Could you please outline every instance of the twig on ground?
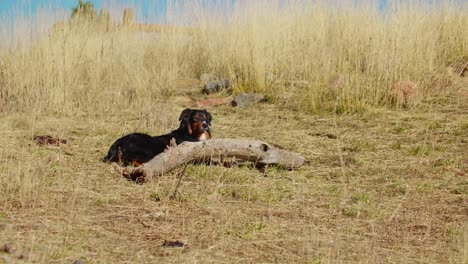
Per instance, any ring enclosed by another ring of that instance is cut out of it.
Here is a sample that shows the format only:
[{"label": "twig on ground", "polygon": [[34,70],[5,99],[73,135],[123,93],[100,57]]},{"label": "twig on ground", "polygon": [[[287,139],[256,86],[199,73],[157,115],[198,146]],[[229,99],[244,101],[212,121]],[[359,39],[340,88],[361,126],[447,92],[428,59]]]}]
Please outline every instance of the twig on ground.
[{"label": "twig on ground", "polygon": [[181,183],[181,181],[185,174],[188,166],[188,163],[186,163],[183,170],[180,175],[177,184],[173,193],[170,197],[171,200],[175,199],[178,192],[178,189]]}]

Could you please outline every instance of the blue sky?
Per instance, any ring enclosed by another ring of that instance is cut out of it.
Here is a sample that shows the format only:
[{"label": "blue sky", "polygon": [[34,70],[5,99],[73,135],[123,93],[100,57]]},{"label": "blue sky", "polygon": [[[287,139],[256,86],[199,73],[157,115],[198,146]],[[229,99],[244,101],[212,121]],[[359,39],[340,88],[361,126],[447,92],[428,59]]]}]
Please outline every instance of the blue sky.
[{"label": "blue sky", "polygon": [[[189,3],[194,0],[106,0],[91,0],[96,10],[107,8],[114,19],[120,19],[123,9],[129,7],[133,7],[135,11],[135,16],[138,21],[143,22],[158,22],[163,21],[165,13],[169,3],[173,2],[184,3]],[[78,0],[0,0],[0,17],[13,18],[19,14],[28,17],[35,14],[39,9],[43,8],[47,10],[51,10],[56,12],[56,16],[63,16],[69,14],[71,9],[78,4]],[[199,0],[204,7],[213,6],[213,3],[232,4],[237,2],[242,3],[242,1],[256,1],[254,0]],[[398,2],[398,0],[374,0],[381,11],[385,10],[388,2]],[[442,2],[444,0],[419,0],[424,3]],[[463,4],[466,0],[452,0],[453,3]],[[335,3],[339,5],[342,1],[334,0],[330,0],[330,3]],[[343,2],[361,1],[359,0],[343,0]],[[305,2],[313,1],[315,0],[302,0]],[[400,2],[408,2],[404,0]]]},{"label": "blue sky", "polygon": [[[0,16],[7,17],[13,17],[18,14],[27,15],[34,14],[42,8],[49,10],[60,10],[60,13],[69,13],[71,9],[77,5],[78,0],[0,0]],[[159,17],[163,16],[166,9],[168,0],[91,0],[96,10],[100,10],[104,7],[111,10],[111,16],[112,14],[112,9],[116,9],[120,12],[123,8],[130,7],[135,8],[135,12],[138,19],[143,21],[148,17]]]},{"label": "blue sky", "polygon": [[[180,10],[183,5],[187,6],[195,2],[200,3],[203,8],[208,11],[229,6],[239,1],[239,3],[246,0],[199,0],[195,1],[191,0],[91,0],[97,12],[103,8],[107,9],[114,20],[120,20],[125,8],[134,8],[135,18],[138,22],[163,23],[173,23],[173,19],[165,20],[165,14],[168,9],[175,10]],[[28,17],[32,17],[41,9],[54,13],[54,20],[60,19],[64,16],[70,14],[73,7],[77,6],[78,0],[0,0],[0,18],[7,18],[11,20],[19,16]],[[247,0],[251,2],[256,0]],[[84,0],[86,3],[88,0]]]},{"label": "blue sky", "polygon": [[[149,18],[151,19],[163,17],[169,2],[189,3],[194,0],[179,1],[175,0],[91,0],[96,10],[100,10],[104,7],[108,9],[117,9],[120,13],[124,7],[133,7],[135,10],[137,20],[144,21]],[[26,15],[34,14],[40,8],[45,8],[49,10],[55,10],[60,9],[66,13],[76,6],[79,0],[0,0],[0,16],[14,17],[19,11]],[[247,1],[256,1],[254,0],[198,0],[205,6],[213,6],[214,3],[218,2],[232,4],[236,2]],[[380,10],[386,9],[387,1],[393,1],[391,0],[373,0],[377,2]],[[340,1],[332,0],[330,2],[340,3]],[[302,0],[305,2],[314,1],[312,0]],[[439,1],[437,0],[426,0],[426,2],[431,1]],[[351,1],[360,1],[358,0],[348,0]],[[465,1],[463,0],[455,0],[458,1]]]}]

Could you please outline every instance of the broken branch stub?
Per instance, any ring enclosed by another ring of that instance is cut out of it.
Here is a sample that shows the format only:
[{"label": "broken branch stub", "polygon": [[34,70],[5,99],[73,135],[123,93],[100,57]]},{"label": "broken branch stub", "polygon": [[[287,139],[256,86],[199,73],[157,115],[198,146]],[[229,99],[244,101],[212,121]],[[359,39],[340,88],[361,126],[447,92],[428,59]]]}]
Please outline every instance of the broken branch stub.
[{"label": "broken branch stub", "polygon": [[197,161],[208,160],[212,158],[234,158],[242,160],[254,162],[255,164],[263,166],[268,165],[275,165],[287,169],[293,169],[302,166],[306,159],[297,153],[280,149],[262,141],[254,140],[220,139],[212,139],[207,141],[193,142],[184,142],[177,146],[168,148],[165,152],[158,155],[148,162],[143,164],[130,173],[130,178],[134,180],[149,177],[160,176],[185,163],[193,161]]}]

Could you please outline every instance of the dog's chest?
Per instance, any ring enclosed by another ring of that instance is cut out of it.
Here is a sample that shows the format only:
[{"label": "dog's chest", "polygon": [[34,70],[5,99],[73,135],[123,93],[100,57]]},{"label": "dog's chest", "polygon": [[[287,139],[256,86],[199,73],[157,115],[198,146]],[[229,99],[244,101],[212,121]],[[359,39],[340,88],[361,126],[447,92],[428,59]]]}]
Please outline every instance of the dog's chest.
[{"label": "dog's chest", "polygon": [[206,133],[204,133],[199,137],[199,141],[203,141],[208,139],[208,136],[207,138]]}]

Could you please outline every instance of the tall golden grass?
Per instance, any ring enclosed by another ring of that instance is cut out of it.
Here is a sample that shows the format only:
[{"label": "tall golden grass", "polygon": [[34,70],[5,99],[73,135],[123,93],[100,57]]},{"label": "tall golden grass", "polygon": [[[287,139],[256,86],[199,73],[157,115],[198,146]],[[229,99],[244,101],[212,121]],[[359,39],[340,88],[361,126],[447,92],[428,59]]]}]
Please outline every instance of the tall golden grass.
[{"label": "tall golden grass", "polygon": [[[394,4],[384,11],[377,8],[375,3],[357,5],[345,4],[333,5],[323,1],[248,1],[235,5],[220,5],[220,12],[206,11],[198,1],[174,13],[169,12],[170,21],[189,21],[195,30],[188,36],[172,31],[152,35],[135,31],[123,30],[119,27],[104,27],[96,23],[62,23],[60,30],[44,29],[40,24],[50,15],[50,11],[39,12],[33,21],[26,19],[17,19],[14,24],[3,23],[2,38],[11,41],[0,48],[0,103],[4,109],[28,111],[45,111],[105,113],[166,98],[174,93],[171,81],[183,78],[197,78],[203,73],[208,72],[233,80],[235,91],[253,91],[263,93],[273,101],[281,101],[285,106],[307,112],[336,110],[341,112],[358,111],[369,108],[393,105],[392,88],[397,80],[415,81],[423,95],[433,95],[438,92],[431,85],[432,78],[444,75],[448,66],[463,63],[468,59],[468,18],[467,5],[447,2],[437,4]],[[288,81],[275,83],[275,80],[307,80],[308,86],[294,89],[288,86]],[[340,85],[331,85],[336,78],[340,78]]]},{"label": "tall golden grass", "polygon": [[[467,187],[466,176],[466,100],[444,102],[455,94],[466,96],[467,78],[457,76],[468,59],[468,7],[445,2],[439,6],[420,4],[404,5],[392,4],[384,13],[371,2],[360,5],[331,5],[328,1],[252,0],[234,6],[222,5],[206,11],[199,0],[180,8],[175,0],[167,18],[169,27],[158,33],[137,32],[131,27],[120,26],[120,17],[111,25],[103,21],[59,21],[53,18],[70,11],[43,10],[33,17],[1,18],[0,35],[0,245],[0,263],[29,262],[126,262],[145,263],[164,262],[302,262],[379,262],[466,263],[468,256],[468,226],[465,215]],[[170,198],[177,184],[177,174],[170,174],[140,186],[124,181],[109,165],[100,161],[117,137],[135,131],[158,135],[178,127],[177,118],[185,105],[171,100],[184,92],[176,83],[198,83],[179,79],[198,78],[204,72],[231,79],[236,93],[246,91],[262,92],[273,103],[245,109],[233,109],[228,106],[212,107],[214,136],[218,138],[257,138],[303,154],[309,162],[300,170],[289,172],[270,167],[262,174],[243,165],[230,168],[190,165],[175,201]],[[397,81],[417,82],[418,99],[411,102],[410,107],[424,107],[429,103],[448,104],[426,111],[380,111],[376,114],[310,116],[310,112],[336,112],[345,113],[400,106],[394,92]],[[67,140],[67,144],[56,146],[37,145],[31,138],[46,134]],[[166,240],[188,242],[190,249],[181,251],[163,246]],[[191,27],[187,34],[176,26]]]}]

